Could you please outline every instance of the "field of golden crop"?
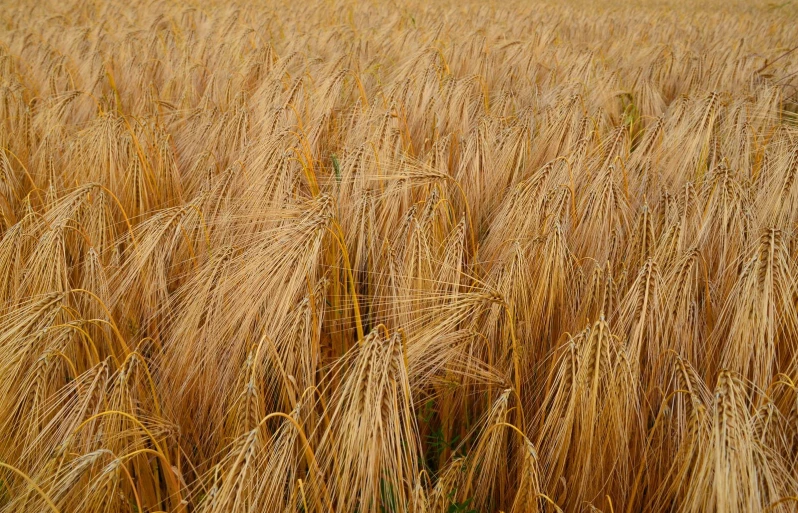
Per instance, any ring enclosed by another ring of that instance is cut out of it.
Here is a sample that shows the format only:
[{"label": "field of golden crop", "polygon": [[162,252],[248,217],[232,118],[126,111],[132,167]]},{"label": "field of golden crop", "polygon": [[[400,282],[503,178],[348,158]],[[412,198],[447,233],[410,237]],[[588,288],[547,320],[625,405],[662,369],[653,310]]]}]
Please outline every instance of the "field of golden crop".
[{"label": "field of golden crop", "polygon": [[798,10],[794,2],[608,1],[435,0],[274,0],[235,4],[215,0],[1,0],[0,5],[0,513],[276,513],[795,512],[798,504]]}]

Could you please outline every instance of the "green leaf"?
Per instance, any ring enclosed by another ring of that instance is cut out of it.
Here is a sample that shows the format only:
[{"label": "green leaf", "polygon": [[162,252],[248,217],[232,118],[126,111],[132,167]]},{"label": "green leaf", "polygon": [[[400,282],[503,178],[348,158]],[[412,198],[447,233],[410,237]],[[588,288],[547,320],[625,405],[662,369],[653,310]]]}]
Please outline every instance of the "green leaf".
[{"label": "green leaf", "polygon": [[336,155],[333,153],[332,155],[331,153],[331,158],[333,166],[337,181],[339,184],[341,181],[341,173],[340,164]]}]

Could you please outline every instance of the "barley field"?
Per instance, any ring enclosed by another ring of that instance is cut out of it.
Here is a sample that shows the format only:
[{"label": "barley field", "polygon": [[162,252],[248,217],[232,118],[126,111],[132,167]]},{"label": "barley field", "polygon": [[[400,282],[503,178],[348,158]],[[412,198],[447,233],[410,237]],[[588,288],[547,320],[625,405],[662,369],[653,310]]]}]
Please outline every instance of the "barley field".
[{"label": "barley field", "polygon": [[0,513],[277,513],[796,512],[798,502],[798,4],[791,2],[433,0],[274,0],[249,2],[144,0],[1,0],[0,5]]}]

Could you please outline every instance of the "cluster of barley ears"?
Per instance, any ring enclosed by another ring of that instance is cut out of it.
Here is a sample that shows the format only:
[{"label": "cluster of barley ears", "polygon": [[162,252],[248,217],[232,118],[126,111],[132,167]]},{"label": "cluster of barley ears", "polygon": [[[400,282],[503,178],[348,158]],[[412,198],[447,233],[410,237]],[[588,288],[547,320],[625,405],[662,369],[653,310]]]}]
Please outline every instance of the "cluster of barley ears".
[{"label": "cluster of barley ears", "polygon": [[5,0],[0,15],[0,512],[278,513],[790,512],[798,509],[798,10],[791,4],[668,2],[644,6],[621,0],[594,5],[515,2],[346,0],[239,2]]}]

